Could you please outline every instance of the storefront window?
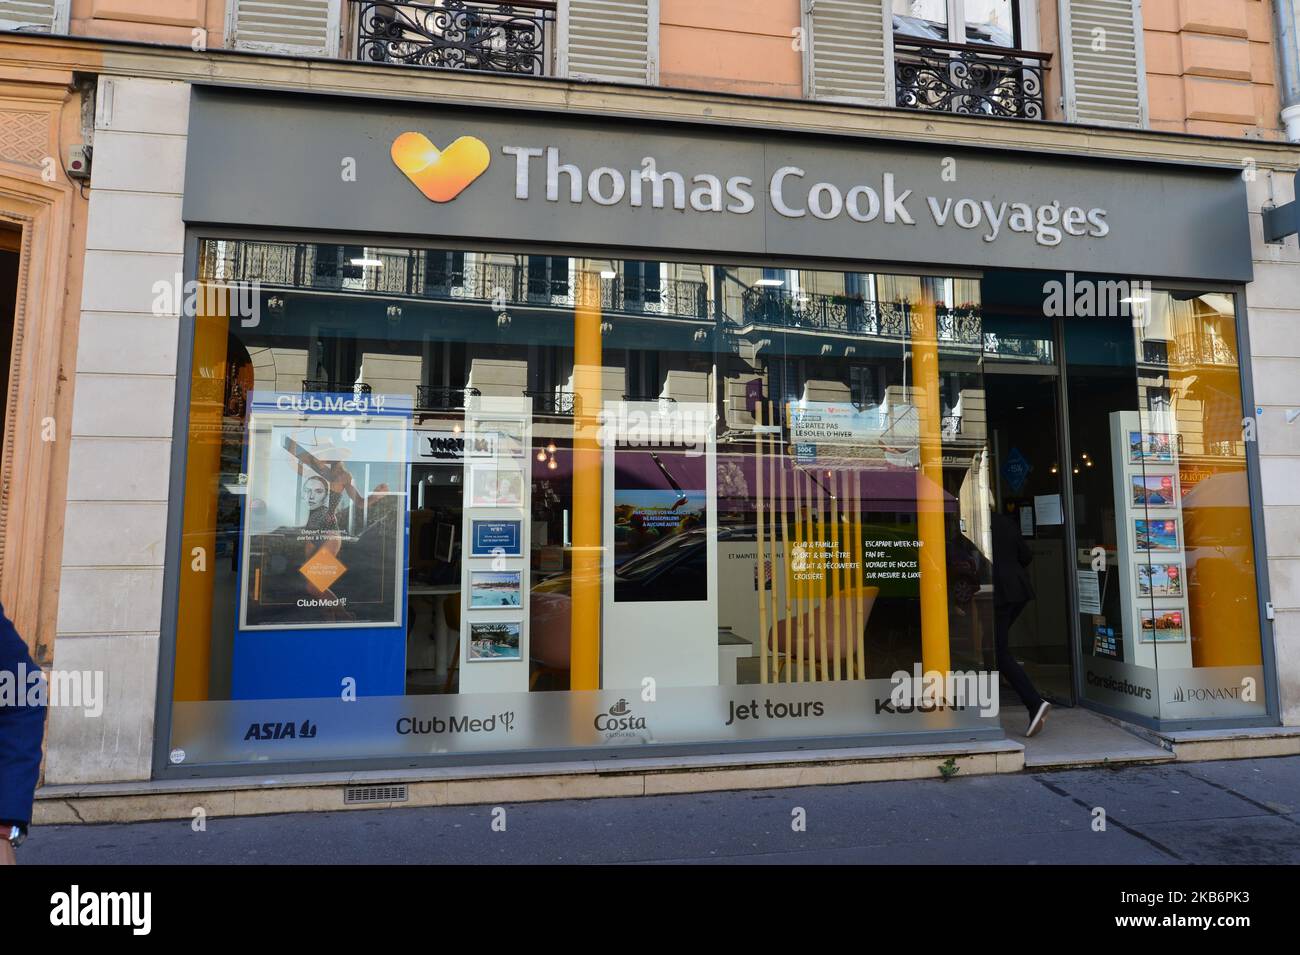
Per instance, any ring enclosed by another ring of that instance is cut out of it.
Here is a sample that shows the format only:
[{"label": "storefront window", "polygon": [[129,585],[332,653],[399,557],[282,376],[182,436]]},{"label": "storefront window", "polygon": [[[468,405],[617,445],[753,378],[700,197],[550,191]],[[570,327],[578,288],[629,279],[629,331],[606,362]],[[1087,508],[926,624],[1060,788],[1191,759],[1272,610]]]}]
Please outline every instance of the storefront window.
[{"label": "storefront window", "polygon": [[196,317],[172,727],[172,762],[180,765],[577,749],[606,746],[847,737],[920,731],[992,732],[993,710],[890,704],[894,671],[984,669],[992,638],[989,523],[990,487],[981,369],[985,343],[977,279],[573,258],[562,256],[209,239],[200,242],[201,313]]},{"label": "storefront window", "polygon": [[1118,709],[1165,720],[1264,715],[1265,705],[1246,450],[1251,420],[1244,414],[1233,296],[1225,293],[1184,292],[1111,282],[1098,288],[1125,286],[1122,317],[1066,319],[1065,333],[1073,459],[1065,463],[1072,475],[1078,551],[1078,588],[1084,698]]},{"label": "storefront window", "polygon": [[[895,673],[993,670],[995,581],[1020,580],[1009,646],[1040,692],[1059,702],[1083,701],[1157,720],[1265,713],[1233,297],[1136,287],[1121,317],[1043,317],[1041,274],[990,271],[983,279],[492,252],[210,239],[201,241],[185,488],[171,735],[172,763],[189,766],[281,761],[562,752],[608,747],[887,737],[905,733],[996,733],[995,708],[891,702]],[[995,574],[993,539],[1021,539],[1023,573]]]}]

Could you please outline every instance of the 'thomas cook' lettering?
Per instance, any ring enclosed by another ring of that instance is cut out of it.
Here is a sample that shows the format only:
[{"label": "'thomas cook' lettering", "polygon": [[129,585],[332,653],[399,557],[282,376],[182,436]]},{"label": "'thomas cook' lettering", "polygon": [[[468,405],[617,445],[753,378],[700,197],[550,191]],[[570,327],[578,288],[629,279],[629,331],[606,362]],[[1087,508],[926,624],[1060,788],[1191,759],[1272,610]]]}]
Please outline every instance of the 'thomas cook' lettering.
[{"label": "'thomas cook' lettering", "polygon": [[[674,171],[660,171],[655,157],[644,156],[639,169],[623,170],[603,165],[586,173],[575,163],[563,161],[558,147],[502,146],[502,152],[515,158],[515,199],[528,200],[532,195],[532,159],[544,160],[545,202],[580,204],[587,200],[605,207],[626,202],[629,206],[745,215],[756,209],[753,179],[743,176],[724,177],[707,171],[689,175]],[[984,242],[993,242],[1008,233],[1028,235],[1039,245],[1055,248],[1069,237],[1100,239],[1110,234],[1106,209],[1064,205],[1058,200],[1039,204],[947,196],[925,196],[924,205],[936,227],[979,231]],[[804,186],[808,173],[799,166],[785,165],[774,171],[767,185],[768,204],[773,211],[784,218],[832,220],[845,216],[858,223],[881,222],[888,225],[916,226],[916,212],[908,205],[914,190],[901,187],[893,172],[882,172],[878,184],[856,184],[846,188],[823,180]]]}]

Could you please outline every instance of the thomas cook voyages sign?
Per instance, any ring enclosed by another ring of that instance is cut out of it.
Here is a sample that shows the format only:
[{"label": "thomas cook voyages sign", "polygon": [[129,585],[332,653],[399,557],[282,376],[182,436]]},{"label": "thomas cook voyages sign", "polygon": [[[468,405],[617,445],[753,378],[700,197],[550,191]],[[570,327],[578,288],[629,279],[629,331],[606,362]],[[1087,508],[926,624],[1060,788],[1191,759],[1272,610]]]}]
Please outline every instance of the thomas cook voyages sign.
[{"label": "thomas cook voyages sign", "polygon": [[279,96],[197,87],[192,102],[184,214],[187,222],[373,233],[443,239],[561,243],[661,249],[668,257],[698,251],[973,267],[1014,267],[1242,281],[1251,279],[1245,186],[1232,171],[913,145],[881,140],[780,135],[718,126],[693,126],[432,106],[397,106],[329,97]]}]

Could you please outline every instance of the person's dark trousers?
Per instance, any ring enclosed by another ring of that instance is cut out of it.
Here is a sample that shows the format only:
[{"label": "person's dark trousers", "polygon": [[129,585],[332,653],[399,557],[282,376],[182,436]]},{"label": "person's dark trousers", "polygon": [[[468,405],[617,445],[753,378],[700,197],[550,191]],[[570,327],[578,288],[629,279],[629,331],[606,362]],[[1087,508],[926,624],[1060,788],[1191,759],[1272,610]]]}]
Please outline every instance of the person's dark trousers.
[{"label": "person's dark trousers", "polygon": [[995,605],[995,640],[997,665],[1000,672],[1012,686],[1032,716],[1036,714],[1043,701],[1024,670],[1009,650],[1009,632],[1013,623],[1023,610],[1029,601]]},{"label": "person's dark trousers", "polygon": [[44,705],[29,705],[30,676],[39,672],[24,643],[0,605],[0,673],[9,674],[4,682],[11,682],[16,700],[0,699],[0,824],[16,824],[24,827],[30,824],[34,792],[40,768],[46,710]]}]

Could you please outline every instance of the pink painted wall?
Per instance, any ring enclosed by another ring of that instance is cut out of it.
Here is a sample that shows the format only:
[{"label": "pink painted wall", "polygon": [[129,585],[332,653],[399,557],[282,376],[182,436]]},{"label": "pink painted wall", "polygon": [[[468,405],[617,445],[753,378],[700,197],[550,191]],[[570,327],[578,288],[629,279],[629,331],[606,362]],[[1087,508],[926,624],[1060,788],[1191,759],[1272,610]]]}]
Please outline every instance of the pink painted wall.
[{"label": "pink painted wall", "polygon": [[225,0],[72,0],[69,29],[72,34],[131,40],[190,47],[194,41],[194,29],[199,28],[207,31],[206,46],[210,49],[222,47],[225,18]]},{"label": "pink painted wall", "polygon": [[1271,139],[1282,139],[1271,14],[1267,0],[1143,0],[1143,20],[1151,126],[1156,129],[1232,137],[1255,136]]},{"label": "pink painted wall", "polygon": [[799,0],[661,0],[660,51],[660,83],[665,86],[801,98],[803,91],[802,55],[794,47],[795,30],[801,25]]}]

